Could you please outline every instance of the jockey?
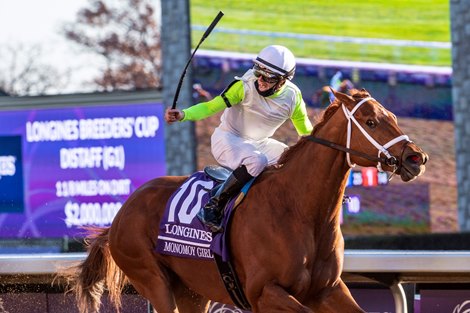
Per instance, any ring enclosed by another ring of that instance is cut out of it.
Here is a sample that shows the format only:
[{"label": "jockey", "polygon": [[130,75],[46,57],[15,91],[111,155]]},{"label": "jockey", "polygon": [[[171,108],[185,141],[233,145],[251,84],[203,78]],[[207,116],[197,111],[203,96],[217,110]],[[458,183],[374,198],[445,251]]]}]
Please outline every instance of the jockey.
[{"label": "jockey", "polygon": [[277,45],[270,45],[261,50],[254,60],[254,66],[241,77],[237,77],[220,95],[207,102],[203,102],[182,110],[168,108],[165,113],[165,121],[170,124],[177,121],[194,121],[201,120],[225,109],[221,117],[221,123],[215,130],[211,138],[211,151],[214,157],[220,165],[232,169],[232,173],[225,182],[211,191],[211,198],[198,214],[198,218],[215,233],[221,231],[221,225],[224,207],[229,199],[241,190],[244,185],[254,177],[258,176],[267,165],[275,164],[287,145],[270,137],[287,119],[291,120],[299,136],[309,135],[313,127],[307,115],[306,106],[299,88],[290,81],[294,76],[296,62],[294,56],[290,50],[283,46]]}]

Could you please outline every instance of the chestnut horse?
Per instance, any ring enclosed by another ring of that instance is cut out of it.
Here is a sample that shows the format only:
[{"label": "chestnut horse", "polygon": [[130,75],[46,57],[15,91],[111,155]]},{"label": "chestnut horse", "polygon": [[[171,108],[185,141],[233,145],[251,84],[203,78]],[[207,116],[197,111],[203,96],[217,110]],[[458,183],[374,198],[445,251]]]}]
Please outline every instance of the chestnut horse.
[{"label": "chestnut horse", "polygon": [[[318,313],[337,312],[364,312],[355,301],[340,276],[343,268],[344,244],[340,226],[340,214],[344,192],[351,166],[375,166],[400,176],[403,181],[410,181],[423,173],[428,156],[399,129],[396,116],[387,110],[364,90],[355,90],[349,95],[334,91],[336,99],[327,109],[310,136],[302,138],[282,155],[277,165],[269,167],[256,179],[247,195],[235,212],[232,220],[230,242],[234,267],[253,312],[314,312]],[[209,300],[233,305],[221,279],[214,261],[196,260],[158,254],[155,249],[159,226],[167,201],[187,177],[181,176],[176,177],[168,176],[149,181],[133,193],[120,209],[111,226],[89,237],[88,257],[74,269],[74,276],[70,277],[71,287],[76,292],[80,312],[98,311],[102,294],[106,287],[114,304],[120,308],[120,294],[126,283],[130,282],[140,295],[148,299],[158,313],[182,312],[187,313],[206,312]]]}]

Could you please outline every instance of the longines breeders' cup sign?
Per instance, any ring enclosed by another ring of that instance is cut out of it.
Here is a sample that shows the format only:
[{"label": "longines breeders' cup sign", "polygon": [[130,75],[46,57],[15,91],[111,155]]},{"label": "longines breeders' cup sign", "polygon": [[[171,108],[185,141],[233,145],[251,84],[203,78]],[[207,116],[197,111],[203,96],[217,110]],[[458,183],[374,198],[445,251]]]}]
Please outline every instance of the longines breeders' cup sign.
[{"label": "longines breeders' cup sign", "polygon": [[109,225],[122,204],[133,191],[146,181],[166,173],[163,129],[161,125],[164,105],[157,103],[145,104],[68,107],[57,109],[43,109],[8,111],[0,111],[0,237],[51,237],[76,236],[82,232],[81,227],[94,225],[103,226]]}]

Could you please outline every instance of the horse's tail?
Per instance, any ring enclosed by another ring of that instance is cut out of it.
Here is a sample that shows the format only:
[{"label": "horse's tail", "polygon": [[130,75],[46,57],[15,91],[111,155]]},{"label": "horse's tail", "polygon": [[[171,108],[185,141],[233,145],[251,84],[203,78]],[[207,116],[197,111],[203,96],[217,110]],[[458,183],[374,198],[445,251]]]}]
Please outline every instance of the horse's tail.
[{"label": "horse's tail", "polygon": [[79,264],[68,269],[60,274],[66,279],[67,285],[67,291],[75,292],[79,313],[99,312],[99,308],[101,304],[101,297],[104,291],[108,291],[111,302],[119,313],[121,306],[121,294],[123,289],[127,282],[127,278],[114,261],[110,253],[109,244],[109,228],[102,229],[99,228],[91,230],[85,241],[87,247],[88,255],[84,261]]}]

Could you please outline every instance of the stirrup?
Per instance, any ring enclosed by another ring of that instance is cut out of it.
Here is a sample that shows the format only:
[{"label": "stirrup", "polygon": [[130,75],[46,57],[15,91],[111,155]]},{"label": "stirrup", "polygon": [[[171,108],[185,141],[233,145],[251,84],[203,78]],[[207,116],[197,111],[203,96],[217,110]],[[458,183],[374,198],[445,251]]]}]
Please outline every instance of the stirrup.
[{"label": "stirrup", "polygon": [[218,225],[213,224],[209,225],[206,224],[207,228],[208,227],[212,233],[216,233],[223,232],[223,228],[222,224]]},{"label": "stirrup", "polygon": [[[230,199],[238,193],[246,182],[244,178],[253,178],[248,173],[245,166],[241,166],[231,173],[224,182],[211,190],[209,202],[202,208],[198,214],[198,218],[213,232],[220,232],[222,229],[222,225],[224,220],[225,208]],[[239,172],[242,178],[241,179],[236,176],[236,172]]]},{"label": "stirrup", "polygon": [[221,232],[223,229],[222,224],[223,220],[223,216],[217,217],[215,213],[213,212],[209,212],[213,215],[212,219],[207,219],[206,212],[206,210],[210,210],[204,207],[198,212],[197,216],[200,221],[208,228],[212,231],[210,232],[216,233]]}]

